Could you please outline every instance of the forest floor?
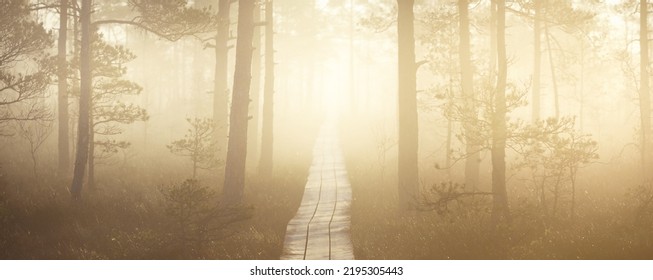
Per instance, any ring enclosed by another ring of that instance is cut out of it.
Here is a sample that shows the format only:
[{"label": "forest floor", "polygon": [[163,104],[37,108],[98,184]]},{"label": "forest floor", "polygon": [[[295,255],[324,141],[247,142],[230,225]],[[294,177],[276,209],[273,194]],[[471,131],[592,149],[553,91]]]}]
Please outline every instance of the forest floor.
[{"label": "forest floor", "polygon": [[[352,187],[352,240],[356,259],[653,259],[653,205],[643,205],[641,199],[635,198],[625,190],[633,190],[634,185],[624,182],[616,188],[612,185],[600,187],[602,183],[610,181],[609,176],[617,171],[606,169],[591,171],[585,187],[578,190],[579,196],[575,219],[562,215],[543,215],[518,180],[510,187],[512,220],[510,224],[494,225],[491,220],[491,199],[482,197],[451,203],[447,209],[434,210],[400,210],[397,200],[396,175],[396,149],[388,149],[383,140],[371,139],[375,134],[362,122],[343,124],[341,135],[349,137],[343,139],[343,148]],[[430,184],[421,177],[421,185]],[[433,173],[443,172],[431,168]],[[431,184],[439,183],[436,178]],[[620,191],[606,191],[618,188]],[[387,157],[386,161],[378,160]],[[649,189],[648,197],[652,197]],[[382,154],[385,149],[387,155]]]},{"label": "forest floor", "polygon": [[[167,166],[164,161],[146,162],[124,169],[118,174],[98,175],[99,187],[94,190],[84,190],[82,202],[72,202],[67,189],[70,182],[43,174],[37,182],[29,172],[4,174],[0,179],[0,259],[280,259],[287,222],[291,219],[299,205],[311,160],[311,151],[318,127],[313,120],[306,120],[303,124],[279,129],[283,139],[278,139],[276,160],[275,171],[271,182],[265,182],[253,175],[248,175],[245,197],[245,207],[237,209],[214,209],[219,202],[219,190],[210,185],[214,179],[200,180],[201,190],[206,192],[205,208],[190,209],[196,213],[186,218],[174,213],[180,198],[190,194],[175,192],[175,198],[166,195],[173,186],[179,187],[186,178],[178,174],[179,166]],[[162,176],[163,172],[174,175]]]}]

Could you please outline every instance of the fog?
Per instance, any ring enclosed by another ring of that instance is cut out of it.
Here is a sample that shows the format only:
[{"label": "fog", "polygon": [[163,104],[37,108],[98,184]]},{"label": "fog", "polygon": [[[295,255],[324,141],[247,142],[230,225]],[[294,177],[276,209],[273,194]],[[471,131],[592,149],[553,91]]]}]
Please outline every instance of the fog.
[{"label": "fog", "polygon": [[[190,0],[186,1],[10,0],[0,3],[0,151],[0,254],[3,259],[486,259],[650,259],[653,255],[653,168],[649,59],[647,5],[634,1],[483,1],[289,0],[259,1]],[[66,36],[61,36],[62,6],[67,11]],[[322,221],[329,243],[318,241]]]}]

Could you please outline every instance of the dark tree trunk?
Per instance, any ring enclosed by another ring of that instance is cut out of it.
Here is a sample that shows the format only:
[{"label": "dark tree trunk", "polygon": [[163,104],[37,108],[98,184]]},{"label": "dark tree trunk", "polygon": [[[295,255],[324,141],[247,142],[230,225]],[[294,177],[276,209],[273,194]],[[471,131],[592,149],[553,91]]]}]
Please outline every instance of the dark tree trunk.
[{"label": "dark tree trunk", "polygon": [[228,97],[229,93],[228,84],[228,39],[229,41],[230,10],[231,0],[219,0],[218,19],[218,26],[215,41],[215,63],[213,117],[217,146],[219,150],[218,154],[222,158],[225,154],[227,146],[228,117]]},{"label": "dark tree trunk", "polygon": [[89,145],[89,124],[90,102],[92,87],[91,58],[91,10],[92,0],[82,0],[81,5],[80,19],[81,31],[80,66],[80,87],[79,110],[77,141],[77,148],[75,161],[73,178],[70,190],[73,199],[80,199],[85,171],[88,159]]},{"label": "dark tree trunk", "polygon": [[230,114],[228,147],[225,170],[225,175],[224,192],[227,203],[234,205],[240,204],[243,198],[247,147],[248,109],[250,84],[251,80],[252,44],[254,26],[253,21],[254,0],[239,0],[236,53],[233,94]]},{"label": "dark tree trunk", "polygon": [[492,0],[497,2],[497,53],[498,71],[496,93],[494,99],[494,114],[492,118],[492,146],[491,150],[492,164],[492,181],[493,203],[492,217],[495,222],[503,220],[510,221],[507,196],[505,172],[506,124],[506,100],[505,95],[507,79],[507,63],[505,39],[505,0]]},{"label": "dark tree trunk", "polygon": [[[252,62],[252,81],[250,93],[250,115],[251,117],[248,132],[248,157],[247,161],[250,166],[254,166],[257,162],[259,143],[259,120],[260,118],[259,111],[261,69],[261,31],[259,27],[255,27],[253,38],[253,49],[254,47]],[[261,6],[257,3],[254,8],[254,17],[253,21],[257,23],[261,21]]]},{"label": "dark tree trunk", "polygon": [[273,0],[267,0],[265,6],[265,20],[266,24],[265,35],[265,72],[264,89],[262,119],[261,150],[259,169],[259,173],[262,177],[267,178],[271,176],[273,168],[273,138],[274,102],[273,104],[274,94],[274,35]]},{"label": "dark tree trunk", "polygon": [[93,190],[95,187],[95,156],[94,158],[95,145],[94,138],[95,140],[94,123],[92,109],[89,118],[89,141],[88,170],[88,174],[87,185],[89,190]]},{"label": "dark tree trunk", "polygon": [[477,115],[476,111],[474,90],[473,83],[473,70],[471,62],[471,54],[470,41],[468,0],[459,0],[458,4],[459,14],[460,36],[459,53],[461,72],[461,76],[462,90],[465,110],[468,120],[463,123],[466,137],[466,151],[467,157],[465,165],[465,185],[473,190],[478,188],[479,181],[480,157],[478,152],[479,148],[473,135],[475,133],[474,124],[469,122],[476,122]]},{"label": "dark tree trunk", "polygon": [[644,181],[651,181],[653,172],[651,170],[651,148],[650,144],[651,138],[651,110],[649,86],[649,67],[648,20],[648,6],[646,0],[640,0],[640,52],[641,56],[640,67],[640,95],[639,93],[641,124],[641,142],[642,172]]},{"label": "dark tree trunk", "polygon": [[60,19],[58,39],[58,118],[58,166],[59,176],[63,178],[68,176],[69,164],[70,164],[69,145],[69,140],[68,135],[69,131],[68,120],[69,122],[68,109],[67,75],[67,62],[66,58],[67,50],[67,43],[68,13],[67,15],[68,5],[67,0],[60,0]]},{"label": "dark tree trunk", "polygon": [[398,187],[400,203],[404,207],[410,207],[416,200],[419,191],[418,180],[418,124],[416,100],[416,71],[415,54],[413,0],[397,0],[398,4],[398,124]]},{"label": "dark tree trunk", "polygon": [[541,85],[540,81],[541,75],[541,12],[540,1],[535,0],[534,3],[535,6],[534,11],[534,56],[532,84],[532,121],[535,122],[540,120],[541,116],[541,96],[540,91]]}]

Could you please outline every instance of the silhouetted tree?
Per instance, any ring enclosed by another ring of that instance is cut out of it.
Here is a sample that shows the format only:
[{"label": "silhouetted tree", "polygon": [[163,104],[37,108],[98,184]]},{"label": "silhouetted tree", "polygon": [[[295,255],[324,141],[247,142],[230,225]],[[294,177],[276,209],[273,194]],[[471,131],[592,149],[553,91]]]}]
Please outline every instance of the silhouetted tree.
[{"label": "silhouetted tree", "polygon": [[505,160],[506,138],[506,114],[507,110],[506,105],[507,63],[505,36],[505,25],[506,5],[505,0],[492,0],[496,3],[497,13],[497,58],[498,72],[495,96],[494,97],[494,112],[492,118],[492,146],[491,150],[492,172],[492,182],[493,202],[492,217],[495,222],[503,220],[510,221],[506,184],[506,165]]},{"label": "silhouetted tree", "polygon": [[187,119],[187,121],[190,126],[183,138],[172,142],[172,143],[166,147],[174,154],[176,155],[188,157],[192,162],[192,178],[195,179],[197,174],[197,169],[210,169],[218,166],[219,162],[215,152],[217,144],[213,136],[214,126],[214,122],[210,119],[205,119],[195,118],[193,119]]},{"label": "silhouetted tree", "polygon": [[229,44],[230,34],[230,9],[232,0],[218,0],[217,31],[215,37],[215,61],[214,84],[213,117],[215,131],[214,131],[217,144],[217,148],[221,150],[221,158],[227,149],[227,141],[229,117],[228,112],[228,97],[230,93],[228,83],[228,52],[230,48]]},{"label": "silhouetted tree", "polygon": [[274,59],[274,5],[273,0],[266,0],[265,9],[265,73],[263,101],[262,118],[261,143],[259,170],[259,175],[269,178],[271,176],[273,168],[273,153],[274,109]]},{"label": "silhouetted tree", "polygon": [[92,92],[91,43],[92,30],[101,25],[120,24],[134,26],[155,34],[170,41],[175,41],[185,36],[205,32],[211,27],[212,19],[206,10],[199,10],[186,7],[186,1],[150,0],[152,1],[132,0],[126,1],[138,14],[130,18],[104,19],[91,22],[91,12],[92,0],[82,0],[80,16],[81,35],[80,56],[80,88],[78,134],[77,148],[73,178],[70,189],[73,199],[81,198],[82,184],[89,153],[89,133],[82,133],[90,131],[90,101]]},{"label": "silhouetted tree", "polygon": [[237,205],[242,202],[245,183],[245,171],[247,148],[247,139],[248,117],[249,95],[251,79],[252,55],[252,43],[254,27],[253,19],[254,7],[254,0],[242,0],[239,2],[235,68],[234,77],[234,87],[229,120],[229,130],[228,147],[225,170],[224,194],[227,204]]},{"label": "silhouetted tree", "polygon": [[4,129],[11,121],[19,121],[42,120],[50,117],[50,110],[41,102],[33,102],[36,100],[45,97],[45,92],[50,82],[50,77],[53,72],[54,61],[49,58],[45,50],[51,46],[52,40],[41,24],[36,23],[29,15],[28,7],[21,0],[12,0],[0,2],[0,33],[2,37],[0,41],[0,135],[7,135],[12,133]]},{"label": "silhouetted tree", "polygon": [[80,55],[80,87],[79,110],[77,149],[75,160],[73,178],[70,189],[73,200],[79,200],[81,197],[81,193],[84,175],[88,159],[89,148],[90,116],[90,101],[92,92],[91,53],[91,10],[92,0],[82,0],[81,4],[80,19],[81,36]]},{"label": "silhouetted tree", "polygon": [[417,66],[415,62],[414,17],[413,10],[414,0],[397,0],[398,6],[398,16],[397,20],[398,36],[398,186],[400,203],[405,207],[410,207],[410,205],[415,203],[419,191],[418,178],[418,160],[417,156],[418,148],[418,126],[416,92],[416,76]]},{"label": "silhouetted tree", "polygon": [[69,120],[67,77],[68,73],[67,57],[68,15],[68,0],[60,0],[59,13],[59,28],[57,52],[57,65],[58,69],[57,73],[58,81],[58,141],[58,171],[60,176],[67,176],[70,162],[69,139],[69,128],[68,124]]},{"label": "silhouetted tree", "polygon": [[466,114],[470,116],[469,121],[463,123],[466,137],[467,135],[466,144],[465,179],[465,185],[472,189],[477,189],[479,182],[480,156],[478,146],[473,139],[474,127],[474,123],[477,115],[475,103],[474,85],[473,81],[474,77],[473,69],[471,61],[471,55],[469,23],[469,1],[465,0],[458,0],[460,36],[459,52],[461,75],[461,87]]},{"label": "silhouetted tree", "polygon": [[[127,63],[136,58],[129,50],[121,46],[112,46],[103,41],[101,36],[97,35],[92,45],[93,59],[92,64],[93,88],[91,101],[88,176],[88,188],[94,188],[95,182],[95,160],[107,158],[130,145],[129,141],[117,141],[111,137],[120,134],[124,131],[121,125],[129,124],[139,121],[145,121],[149,118],[145,109],[137,105],[124,103],[121,98],[125,96],[139,95],[143,89],[137,84],[123,78]],[[96,147],[101,149],[96,153]],[[97,136],[102,136],[98,140]]]},{"label": "silhouetted tree", "polygon": [[261,29],[260,24],[262,24],[261,19],[261,3],[257,2],[254,9],[254,22],[256,26],[254,31],[253,42],[252,75],[252,83],[250,93],[250,123],[248,127],[248,158],[247,160],[250,166],[255,166],[258,162],[259,141],[260,137],[259,129],[260,115],[260,102],[261,96],[260,92],[261,76]]},{"label": "silhouetted tree", "polygon": [[38,166],[38,159],[37,155],[40,149],[50,135],[52,131],[52,120],[40,120],[32,122],[17,122],[18,130],[18,134],[27,142],[32,163],[32,171],[35,179],[39,179]]},{"label": "silhouetted tree", "polygon": [[649,38],[648,34],[649,30],[648,25],[648,2],[645,0],[640,0],[640,37],[639,41],[640,47],[640,77],[639,100],[641,126],[640,130],[641,138],[641,152],[642,172],[645,181],[650,181],[653,177],[653,172],[651,169],[651,141],[652,137],[651,118],[651,103],[649,81],[650,77],[649,68]]}]

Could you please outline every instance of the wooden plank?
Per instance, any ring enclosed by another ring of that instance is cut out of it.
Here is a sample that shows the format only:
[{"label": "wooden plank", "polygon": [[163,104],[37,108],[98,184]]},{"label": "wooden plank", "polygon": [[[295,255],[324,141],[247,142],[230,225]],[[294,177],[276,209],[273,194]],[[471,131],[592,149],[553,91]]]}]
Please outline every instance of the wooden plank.
[{"label": "wooden plank", "polygon": [[327,123],[322,128],[313,150],[313,161],[310,168],[301,203],[294,217],[288,223],[281,259],[354,259],[353,248],[350,237],[350,222],[351,188],[349,183],[342,153],[340,149],[335,124]]}]

